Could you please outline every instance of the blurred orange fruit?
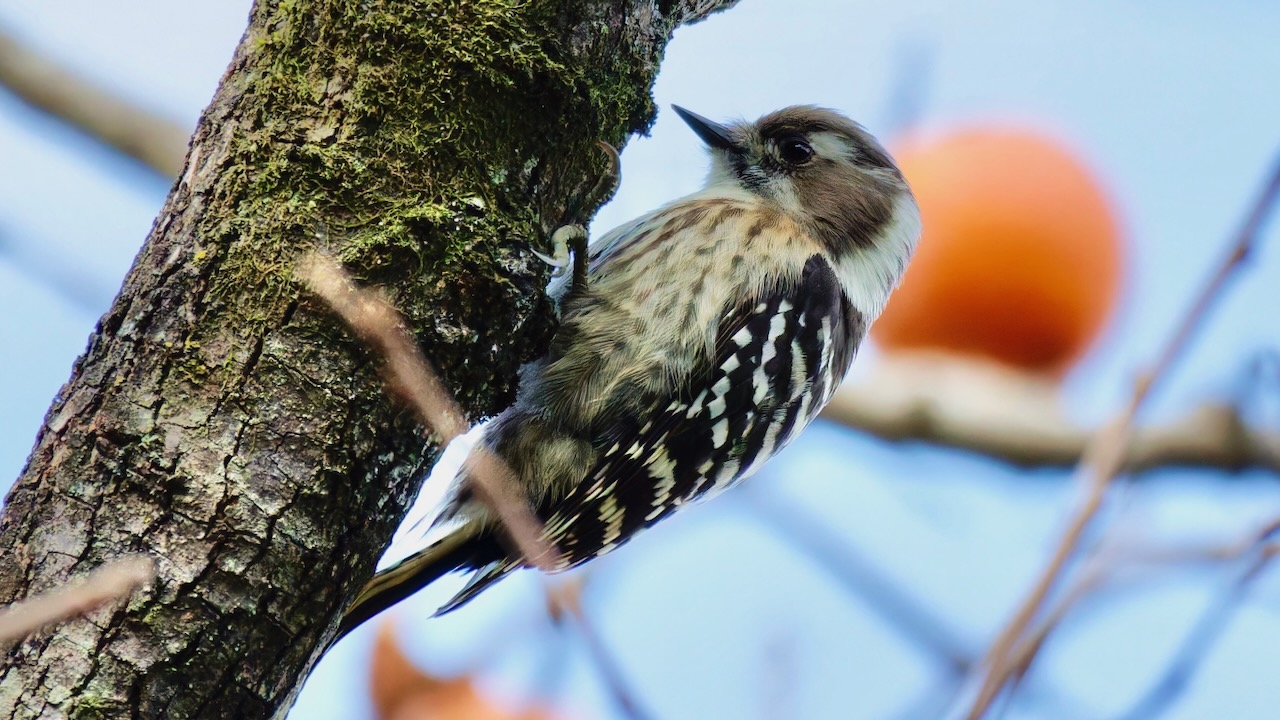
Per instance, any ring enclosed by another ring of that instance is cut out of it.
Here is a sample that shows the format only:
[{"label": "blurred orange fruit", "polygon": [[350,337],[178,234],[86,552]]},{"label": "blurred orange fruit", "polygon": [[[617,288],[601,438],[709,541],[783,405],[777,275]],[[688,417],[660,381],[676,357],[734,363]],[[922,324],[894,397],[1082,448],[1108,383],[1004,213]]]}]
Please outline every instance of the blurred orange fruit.
[{"label": "blurred orange fruit", "polygon": [[1028,371],[1057,374],[1067,370],[1096,339],[1118,300],[1123,262],[1119,224],[1102,187],[1080,160],[1056,141],[1027,130],[974,128],[906,143],[895,155],[920,204],[925,232],[904,281],[873,328],[873,336],[884,349],[926,349],[986,357]]},{"label": "blurred orange fruit", "polygon": [[370,665],[370,693],[377,720],[555,720],[555,715],[539,707],[518,711],[503,708],[493,703],[478,690],[473,680],[466,676],[449,679],[433,677],[416,668],[399,647],[390,623],[385,623],[379,628]]}]

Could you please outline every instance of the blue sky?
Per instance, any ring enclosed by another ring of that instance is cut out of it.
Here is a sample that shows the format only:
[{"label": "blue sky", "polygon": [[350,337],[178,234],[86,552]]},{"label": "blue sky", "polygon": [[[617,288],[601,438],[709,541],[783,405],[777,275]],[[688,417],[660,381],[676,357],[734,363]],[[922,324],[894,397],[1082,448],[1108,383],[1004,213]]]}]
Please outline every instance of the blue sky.
[{"label": "blue sky", "polygon": [[[1248,1],[1139,3],[912,0],[896,3],[745,0],[739,7],[676,34],[654,92],[662,109],[652,134],[626,146],[621,192],[596,220],[601,231],[699,186],[707,165],[695,137],[667,108],[673,101],[712,118],[748,117],[801,101],[837,107],[883,135],[893,131],[891,99],[912,56],[929,69],[920,90],[920,124],[932,128],[995,120],[1043,128],[1079,149],[1112,193],[1126,228],[1132,260],[1125,304],[1100,346],[1071,378],[1063,399],[1074,416],[1094,421],[1116,406],[1136,367],[1150,359],[1212,267],[1280,146],[1280,4]],[[642,696],[660,718],[763,717],[761,705],[786,707],[785,718],[894,718],[926,694],[937,676],[933,661],[754,516],[743,494],[733,493],[666,524],[596,565],[586,603]],[[980,653],[1039,568],[1075,495],[1064,472],[1014,470],[984,459],[928,447],[890,445],[820,425],[752,481],[751,498],[784,498],[811,513],[943,619],[975,653]],[[168,187],[0,94],[0,345],[0,480],[19,473],[41,417],[145,236]],[[0,10],[0,23],[88,76],[190,126],[208,101],[244,27],[247,2],[16,0]],[[1223,571],[1181,574],[1113,593],[1071,622],[1038,663],[1025,701],[1008,709],[1007,718],[1103,718],[1116,716],[1147,689],[1197,614],[1231,576]],[[410,601],[397,613],[412,656],[433,671],[458,672],[481,665],[494,691],[513,698],[548,684],[548,663],[563,667],[557,696],[582,718],[612,712],[585,660],[573,650],[559,661],[533,595],[537,582],[526,575],[505,582],[462,612],[427,623],[431,597]],[[1279,345],[1280,224],[1273,224],[1262,247],[1152,405],[1151,418],[1175,413],[1231,390],[1250,357]],[[1280,512],[1275,478],[1165,470],[1126,495],[1121,522],[1146,538],[1194,540],[1232,539]],[[1168,718],[1270,718],[1280,699],[1273,671],[1280,659],[1280,582],[1261,582]],[[357,635],[321,664],[292,714],[298,718],[352,718],[365,714],[362,681],[368,635]],[[56,270],[53,284],[32,267]]]}]

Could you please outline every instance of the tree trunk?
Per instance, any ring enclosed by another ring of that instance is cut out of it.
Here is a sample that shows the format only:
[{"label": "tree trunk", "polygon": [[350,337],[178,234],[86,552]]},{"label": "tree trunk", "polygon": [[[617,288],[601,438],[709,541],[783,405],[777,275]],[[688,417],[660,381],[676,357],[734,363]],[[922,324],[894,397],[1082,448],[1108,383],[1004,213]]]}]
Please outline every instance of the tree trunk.
[{"label": "tree trunk", "polygon": [[384,285],[409,319],[423,348],[472,418],[494,414],[513,398],[516,367],[546,346],[552,321],[542,290],[547,271],[530,253],[550,229],[578,213],[570,209],[604,167],[595,139],[619,143],[648,124],[654,111],[649,91],[663,49],[675,27],[731,4],[734,0],[516,0],[405,2],[390,0],[259,0],[234,58],[194,136],[187,162],[111,310],[105,315],[52,407],[0,521],[0,602],[16,601],[88,572],[110,558],[139,551],[157,559],[159,580],[131,600],[33,636],[10,651],[0,672],[0,717],[262,717],[285,714],[347,599],[369,575],[438,449],[383,391],[373,357],[293,277],[294,264],[308,249],[327,249],[367,282]]}]

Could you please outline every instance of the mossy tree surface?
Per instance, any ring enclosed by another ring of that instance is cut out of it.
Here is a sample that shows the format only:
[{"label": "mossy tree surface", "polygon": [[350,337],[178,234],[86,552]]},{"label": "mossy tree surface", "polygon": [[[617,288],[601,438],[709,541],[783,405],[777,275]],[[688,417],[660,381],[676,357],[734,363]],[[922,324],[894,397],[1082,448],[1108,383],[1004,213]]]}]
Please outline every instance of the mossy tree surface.
[{"label": "mossy tree surface", "polygon": [[733,0],[511,0],[416,2],[385,0],[259,0],[235,56],[195,134],[186,165],[113,305],[51,408],[0,522],[0,603],[18,600],[81,575],[122,554],[140,552],[157,559],[159,580],[128,602],[42,632],[11,649],[0,672],[0,717],[265,717],[285,713],[347,599],[369,575],[437,449],[383,391],[374,359],[293,277],[296,260],[313,248],[332,252],[363,280],[386,287],[466,411],[475,417],[493,414],[512,399],[517,366],[545,347],[553,321],[542,292],[548,270],[530,254],[551,228],[589,209],[574,206],[604,166],[594,140],[618,142],[649,124],[654,108],[648,91],[673,28],[731,4]]}]

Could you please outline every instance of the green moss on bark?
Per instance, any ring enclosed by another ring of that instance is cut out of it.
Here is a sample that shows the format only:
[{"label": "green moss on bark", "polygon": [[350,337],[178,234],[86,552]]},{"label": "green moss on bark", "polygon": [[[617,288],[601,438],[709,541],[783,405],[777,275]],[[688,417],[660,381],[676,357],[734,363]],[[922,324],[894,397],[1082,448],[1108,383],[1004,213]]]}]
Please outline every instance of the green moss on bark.
[{"label": "green moss on bark", "polygon": [[[261,122],[232,136],[222,193],[229,212],[208,213],[200,234],[224,245],[226,255],[213,296],[226,310],[260,313],[251,320],[268,323],[292,297],[290,268],[303,249],[317,246],[331,250],[372,280],[395,283],[408,272],[457,281],[507,253],[540,243],[546,232],[567,218],[559,200],[582,189],[562,186],[557,178],[582,176],[583,163],[601,164],[587,128],[603,127],[603,136],[614,143],[645,124],[653,109],[646,90],[654,62],[619,51],[604,68],[566,59],[562,29],[580,21],[563,13],[581,3],[507,2],[426,2],[420,15],[408,18],[357,2],[281,3],[264,31],[251,39],[254,89],[241,112]],[[422,316],[428,310],[403,297],[409,316]],[[611,43],[608,31],[591,42]],[[341,36],[325,35],[327,28],[342,28]]]},{"label": "green moss on bark", "polygon": [[0,521],[0,602],[38,592],[128,551],[158,559],[158,581],[125,606],[29,640],[0,663],[0,716],[259,717],[285,709],[346,601],[369,574],[436,450],[407,412],[387,398],[369,352],[293,278],[301,254],[319,247],[337,256],[367,281],[387,287],[429,356],[472,417],[500,411],[513,394],[516,368],[546,345],[552,322],[543,289],[548,269],[527,251],[557,225],[594,209],[574,207],[604,164],[594,140],[617,142],[646,125],[653,109],[647,94],[663,43],[677,20],[660,14],[691,4],[608,0],[470,0],[406,2],[387,0],[259,0],[244,40],[195,134],[191,156],[121,291],[54,405]]}]

